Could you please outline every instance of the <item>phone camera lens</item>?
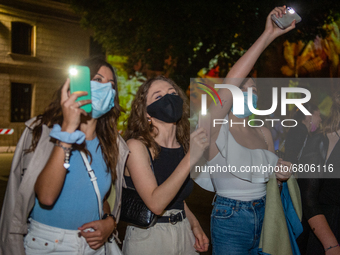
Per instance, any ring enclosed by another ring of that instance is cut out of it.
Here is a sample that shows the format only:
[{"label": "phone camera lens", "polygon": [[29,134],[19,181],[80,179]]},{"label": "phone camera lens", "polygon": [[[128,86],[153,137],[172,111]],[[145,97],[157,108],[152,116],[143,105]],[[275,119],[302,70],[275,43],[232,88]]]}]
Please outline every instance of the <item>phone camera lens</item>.
[{"label": "phone camera lens", "polygon": [[290,14],[294,14],[295,12],[295,10],[293,8],[289,7],[287,9]]},{"label": "phone camera lens", "polygon": [[71,68],[70,67],[69,72],[71,75],[76,75],[78,72],[76,68]]}]

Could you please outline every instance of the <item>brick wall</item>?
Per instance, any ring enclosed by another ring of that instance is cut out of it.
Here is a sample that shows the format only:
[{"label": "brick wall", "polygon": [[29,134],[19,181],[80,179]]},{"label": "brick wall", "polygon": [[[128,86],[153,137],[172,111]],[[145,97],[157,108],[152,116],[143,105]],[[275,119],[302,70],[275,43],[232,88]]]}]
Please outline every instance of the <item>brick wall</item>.
[{"label": "brick wall", "polygon": [[[89,49],[90,33],[79,26],[79,18],[69,9],[68,5],[46,0],[32,1],[34,0],[2,0],[0,3],[0,128],[14,128],[14,134],[6,136],[0,134],[0,146],[12,146],[16,144],[24,128],[24,123],[17,123],[11,122],[11,83],[25,83],[32,84],[32,98],[31,117],[35,116],[43,111],[51,101],[55,90],[59,88],[64,82],[67,77],[67,69],[70,64],[76,64],[81,60],[89,56]],[[11,22],[16,21],[27,23],[34,27],[35,44],[34,49],[35,55],[29,56],[11,53]]]}]

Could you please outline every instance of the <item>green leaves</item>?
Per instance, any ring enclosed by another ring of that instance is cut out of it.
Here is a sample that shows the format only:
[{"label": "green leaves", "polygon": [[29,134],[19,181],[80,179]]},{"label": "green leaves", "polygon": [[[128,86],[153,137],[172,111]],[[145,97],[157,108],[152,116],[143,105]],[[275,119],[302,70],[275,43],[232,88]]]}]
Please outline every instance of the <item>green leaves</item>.
[{"label": "green leaves", "polygon": [[[266,0],[256,1],[251,0],[225,1],[194,1],[190,0],[184,1],[175,0],[171,1],[157,1],[147,0],[143,1],[101,0],[69,0],[73,7],[82,17],[82,24],[93,29],[95,33],[95,37],[107,50],[109,54],[128,56],[129,60],[127,66],[131,71],[138,61],[142,60],[142,70],[168,71],[183,88],[188,85],[190,77],[196,77],[198,72],[201,68],[206,67],[211,59],[219,55],[219,63],[225,66],[232,65],[239,57],[239,53],[248,48],[263,31],[266,18],[268,14],[275,6],[282,5],[281,1]],[[285,38],[290,40],[315,38],[321,29],[323,23],[330,14],[334,16],[339,14],[340,6],[339,1],[312,1],[303,0],[286,4],[295,8],[302,18],[302,22],[297,25],[297,29],[289,33]],[[170,55],[172,61],[164,62]],[[198,44],[202,45],[197,49]]]}]

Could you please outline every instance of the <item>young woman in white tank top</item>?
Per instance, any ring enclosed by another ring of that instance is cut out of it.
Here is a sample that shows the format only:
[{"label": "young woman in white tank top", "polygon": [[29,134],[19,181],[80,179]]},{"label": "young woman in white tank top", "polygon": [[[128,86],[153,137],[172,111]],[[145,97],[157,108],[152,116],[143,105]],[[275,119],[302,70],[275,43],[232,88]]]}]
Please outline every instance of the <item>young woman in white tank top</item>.
[{"label": "young woman in white tank top", "polygon": [[[235,167],[236,171],[223,172],[211,174],[210,178],[197,178],[196,182],[204,188],[217,193],[211,218],[211,236],[213,248],[213,254],[219,255],[230,254],[257,254],[264,214],[264,208],[266,196],[266,184],[270,178],[271,172],[251,171],[238,171],[244,167],[253,167],[267,165],[275,166],[279,165],[290,166],[289,162],[282,161],[274,153],[274,146],[270,131],[264,127],[256,128],[240,125],[229,126],[230,121],[235,122],[248,122],[248,118],[251,113],[247,107],[247,101],[245,97],[245,114],[235,116],[232,111],[232,96],[229,89],[220,89],[218,93],[223,103],[222,108],[220,104],[210,106],[211,119],[227,119],[229,124],[211,126],[211,141],[207,166]],[[264,32],[244,55],[234,65],[227,76],[226,84],[232,84],[240,88],[247,98],[248,87],[253,89],[253,105],[257,98],[257,90],[256,85],[252,79],[244,80],[265,48],[277,37],[295,28],[295,20],[288,28],[281,30],[272,22],[271,15],[282,17],[286,11],[286,6],[276,8],[268,14]],[[277,172],[275,174],[278,182],[285,181],[290,177],[291,173],[287,172]]]}]

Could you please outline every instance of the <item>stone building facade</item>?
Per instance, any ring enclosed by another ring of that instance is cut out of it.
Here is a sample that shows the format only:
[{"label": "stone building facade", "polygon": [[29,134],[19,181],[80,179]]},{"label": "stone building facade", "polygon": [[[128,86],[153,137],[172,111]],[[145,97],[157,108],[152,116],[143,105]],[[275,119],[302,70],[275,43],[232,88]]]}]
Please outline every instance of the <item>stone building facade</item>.
[{"label": "stone building facade", "polygon": [[64,82],[67,77],[68,66],[90,56],[90,33],[79,26],[79,19],[68,5],[50,0],[0,0],[0,128],[14,129],[14,133],[10,135],[0,135],[0,146],[15,146],[24,128],[24,121],[42,112],[52,99],[54,93]]}]

